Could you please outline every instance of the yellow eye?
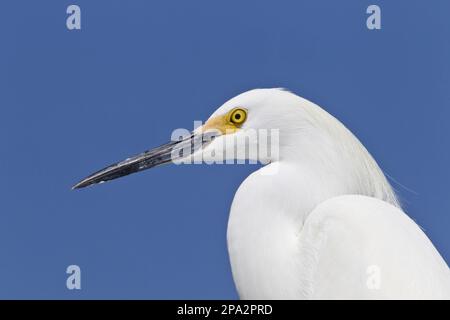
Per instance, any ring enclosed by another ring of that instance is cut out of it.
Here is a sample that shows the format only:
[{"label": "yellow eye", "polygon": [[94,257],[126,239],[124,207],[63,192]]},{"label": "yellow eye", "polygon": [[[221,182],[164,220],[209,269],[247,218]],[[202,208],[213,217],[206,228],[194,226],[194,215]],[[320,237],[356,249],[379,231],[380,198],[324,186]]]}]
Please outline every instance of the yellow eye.
[{"label": "yellow eye", "polygon": [[230,122],[236,125],[240,125],[244,123],[246,119],[247,115],[247,111],[245,109],[239,108],[235,108],[229,112],[229,122]]}]

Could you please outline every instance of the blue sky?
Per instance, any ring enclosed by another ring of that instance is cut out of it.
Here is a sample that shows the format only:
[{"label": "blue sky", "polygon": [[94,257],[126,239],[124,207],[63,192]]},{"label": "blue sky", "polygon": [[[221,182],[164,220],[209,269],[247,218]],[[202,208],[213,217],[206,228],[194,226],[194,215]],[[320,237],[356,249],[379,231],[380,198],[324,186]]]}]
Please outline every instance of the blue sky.
[{"label": "blue sky", "polygon": [[[226,247],[226,232],[228,212],[235,190],[255,166],[165,166],[76,193],[69,188],[81,178],[103,166],[167,141],[175,128],[192,128],[193,121],[204,119],[226,100],[241,92],[257,87],[285,87],[317,103],[338,118],[355,133],[391,177],[407,212],[426,232],[446,260],[450,259],[449,135],[450,103],[450,28],[448,17],[450,2],[442,1],[259,1],[136,1],[101,0],[93,1],[17,1],[2,2],[0,13],[0,298],[152,298],[221,299],[236,298]],[[375,3],[382,9],[382,30],[370,31],[366,28],[366,7]],[[69,31],[66,27],[66,7],[73,3],[81,6],[82,30]],[[82,275],[82,289],[69,291],[66,287],[66,267],[72,264],[80,265]]]}]

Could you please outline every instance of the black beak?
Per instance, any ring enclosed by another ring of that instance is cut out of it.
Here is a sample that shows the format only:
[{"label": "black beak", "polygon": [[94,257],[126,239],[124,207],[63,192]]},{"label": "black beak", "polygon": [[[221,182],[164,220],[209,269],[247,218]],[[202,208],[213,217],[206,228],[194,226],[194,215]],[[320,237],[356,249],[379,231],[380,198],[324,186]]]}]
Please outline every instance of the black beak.
[{"label": "black beak", "polygon": [[142,153],[117,163],[111,165],[87,177],[72,187],[72,189],[80,189],[94,184],[101,183],[128,175],[134,173],[148,169],[167,163],[186,158],[212,141],[217,134],[216,132],[209,132],[205,133],[191,133],[191,136],[183,137],[178,141],[173,141]]}]

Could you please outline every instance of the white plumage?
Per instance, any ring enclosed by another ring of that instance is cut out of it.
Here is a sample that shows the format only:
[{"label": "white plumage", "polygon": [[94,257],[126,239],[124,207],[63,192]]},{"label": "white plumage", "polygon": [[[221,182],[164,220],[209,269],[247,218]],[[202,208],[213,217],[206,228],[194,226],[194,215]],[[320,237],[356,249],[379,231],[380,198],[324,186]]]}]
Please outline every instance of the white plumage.
[{"label": "white plumage", "polygon": [[[215,112],[213,116],[225,113],[238,105],[248,109],[248,119],[236,135],[245,134],[246,129],[280,128],[280,144],[279,159],[269,159],[271,163],[251,175],[242,183],[233,200],[228,227],[228,246],[234,279],[241,299],[384,299],[415,299],[450,298],[450,274],[447,265],[420,228],[401,210],[391,187],[377,164],[356,137],[337,120],[315,104],[286,91],[275,89],[262,89],[247,92],[230,100]],[[220,148],[221,144],[215,141],[207,148]],[[375,276],[379,277],[374,286],[369,283]],[[263,174],[275,166],[275,173]]]}]

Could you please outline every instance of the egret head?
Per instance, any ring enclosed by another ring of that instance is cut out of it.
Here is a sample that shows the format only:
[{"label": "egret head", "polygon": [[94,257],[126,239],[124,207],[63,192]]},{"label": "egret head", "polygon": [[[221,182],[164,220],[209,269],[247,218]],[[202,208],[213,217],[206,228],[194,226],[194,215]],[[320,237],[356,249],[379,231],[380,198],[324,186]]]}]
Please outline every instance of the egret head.
[{"label": "egret head", "polygon": [[75,189],[82,188],[94,184],[104,182],[170,162],[178,163],[207,162],[205,163],[229,162],[233,160],[248,161],[267,163],[275,160],[278,155],[278,132],[280,125],[289,121],[289,113],[286,109],[289,105],[289,100],[296,96],[278,89],[259,89],[246,92],[235,97],[228,101],[216,110],[204,124],[188,135],[109,166],[87,177],[73,187]]}]

